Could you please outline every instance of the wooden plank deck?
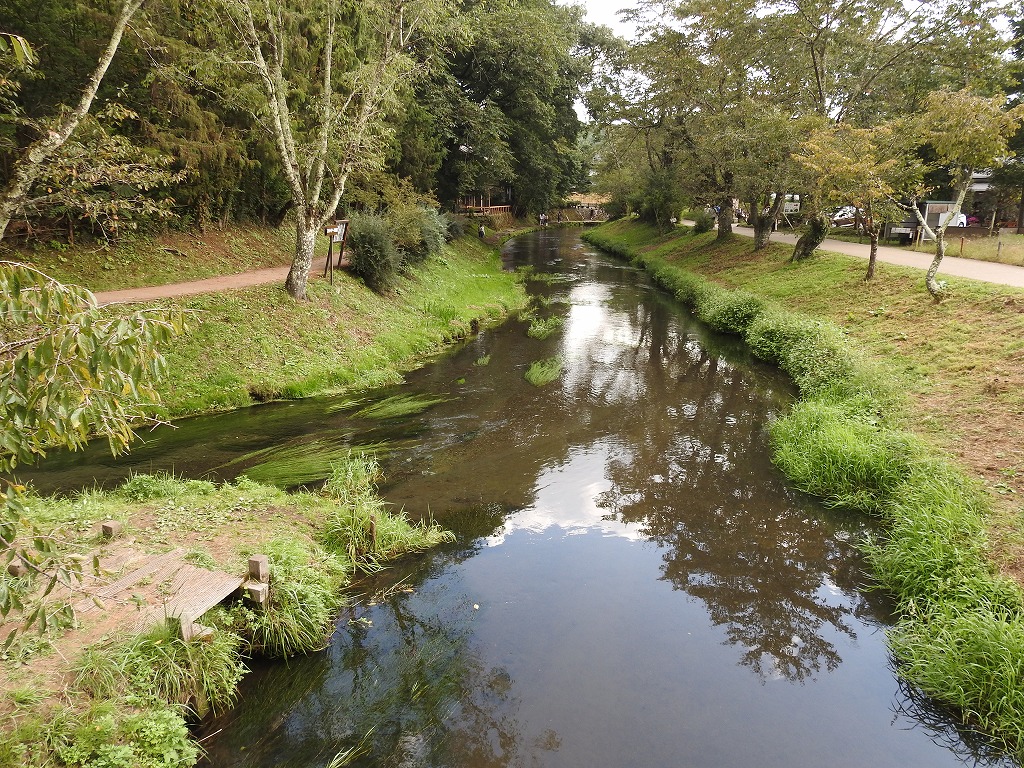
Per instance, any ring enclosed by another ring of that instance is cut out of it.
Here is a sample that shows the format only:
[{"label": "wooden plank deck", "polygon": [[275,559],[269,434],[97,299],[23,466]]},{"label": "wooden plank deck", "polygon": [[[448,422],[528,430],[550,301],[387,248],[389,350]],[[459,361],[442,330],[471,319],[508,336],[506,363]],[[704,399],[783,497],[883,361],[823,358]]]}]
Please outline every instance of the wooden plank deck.
[{"label": "wooden plank deck", "polygon": [[[134,558],[121,556],[118,561],[131,569],[107,584],[88,590],[103,604],[98,606],[91,596],[80,600],[73,605],[76,613],[110,610],[134,604],[133,610],[137,612],[137,625],[143,629],[170,618],[176,619],[187,626],[240,588],[246,579],[245,575],[236,575],[199,568],[184,561],[187,550],[180,548],[158,555],[140,555]],[[100,563],[109,569],[111,564]]]}]

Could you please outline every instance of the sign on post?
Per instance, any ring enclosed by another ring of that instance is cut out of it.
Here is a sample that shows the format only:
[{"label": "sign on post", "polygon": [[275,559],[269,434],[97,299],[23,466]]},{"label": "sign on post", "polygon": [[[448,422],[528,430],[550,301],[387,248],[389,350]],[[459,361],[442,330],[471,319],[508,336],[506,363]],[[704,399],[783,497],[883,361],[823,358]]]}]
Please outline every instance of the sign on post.
[{"label": "sign on post", "polygon": [[347,238],[349,219],[335,220],[334,225],[329,225],[324,228],[324,232],[325,236],[329,237],[329,242],[327,258],[324,276],[326,277],[330,272],[330,280],[333,285],[333,272],[335,265],[333,262],[333,247],[335,243],[339,243],[339,249],[337,267],[342,267],[348,264],[345,258],[345,246]]}]

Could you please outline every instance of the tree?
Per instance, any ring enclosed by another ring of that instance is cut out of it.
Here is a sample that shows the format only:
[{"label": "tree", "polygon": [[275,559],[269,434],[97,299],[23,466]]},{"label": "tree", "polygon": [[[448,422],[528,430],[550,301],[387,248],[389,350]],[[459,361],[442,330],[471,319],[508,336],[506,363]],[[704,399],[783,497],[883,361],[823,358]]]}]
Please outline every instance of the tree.
[{"label": "tree", "polygon": [[[33,462],[54,447],[81,448],[94,434],[105,437],[115,455],[128,446],[140,421],[152,420],[151,409],[160,400],[155,385],[166,369],[159,347],[184,328],[182,314],[147,310],[123,313],[100,308],[89,290],[61,284],[32,268],[0,261],[0,469],[7,474],[21,464]],[[0,617],[17,610],[26,611],[25,625],[37,624],[44,631],[53,619],[69,618],[67,605],[49,611],[45,599],[58,582],[73,588],[82,571],[81,561],[71,557],[49,534],[21,516],[20,488],[9,483],[0,506],[0,548],[5,567],[15,561],[35,573],[44,574],[49,583],[41,598],[28,603],[14,586],[0,581]]]},{"label": "tree", "polygon": [[44,170],[48,161],[67,141],[89,111],[100,85],[118,49],[125,29],[146,0],[122,0],[109,40],[81,94],[74,108],[39,125],[39,136],[26,147],[16,162],[13,172],[0,193],[0,240],[5,235],[8,224],[15,212],[23,203],[33,184]]},{"label": "tree", "polygon": [[935,301],[940,302],[946,296],[945,285],[936,279],[946,248],[945,235],[950,223],[957,220],[975,171],[1000,166],[1009,154],[1008,142],[1024,120],[1024,104],[1005,110],[1006,99],[1000,96],[985,98],[968,89],[957,91],[938,91],[929,96],[924,110],[912,123],[911,130],[919,142],[930,147],[935,153],[935,166],[949,173],[954,200],[953,208],[941,218],[938,226],[932,228],[916,203],[922,191],[917,194],[911,207],[926,235],[936,242],[935,256],[926,273],[926,287]]},{"label": "tree", "polygon": [[302,4],[283,0],[219,0],[216,6],[233,33],[236,49],[221,52],[220,63],[233,73],[256,78],[259,98],[252,111],[253,120],[273,139],[296,213],[296,246],[285,287],[295,299],[304,299],[317,234],[335,215],[350,176],[355,170],[379,167],[383,163],[393,128],[387,118],[399,106],[396,97],[408,78],[420,67],[406,52],[416,31],[430,27],[448,11],[443,0],[365,0],[359,3],[324,0]]}]

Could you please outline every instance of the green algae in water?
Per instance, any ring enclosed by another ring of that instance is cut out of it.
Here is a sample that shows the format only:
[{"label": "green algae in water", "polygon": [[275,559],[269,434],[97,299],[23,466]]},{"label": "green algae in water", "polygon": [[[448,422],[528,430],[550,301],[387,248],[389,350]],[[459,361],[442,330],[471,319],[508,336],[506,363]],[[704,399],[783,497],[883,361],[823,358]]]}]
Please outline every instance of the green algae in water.
[{"label": "green algae in water", "polygon": [[432,406],[449,401],[453,398],[431,395],[397,395],[385,399],[356,411],[353,415],[357,417],[376,419],[389,419],[409,416],[424,412]]},{"label": "green algae in water", "polygon": [[387,445],[383,443],[353,447],[348,441],[349,435],[330,440],[319,439],[292,445],[267,447],[238,457],[224,466],[228,466],[255,462],[242,473],[252,481],[273,485],[282,488],[289,488],[304,484],[321,481],[331,475],[333,466],[346,460],[354,453],[368,453],[376,455],[387,450]]},{"label": "green algae in water", "polygon": [[[395,395],[362,407],[352,413],[353,417],[383,420],[411,416],[425,411],[435,405],[446,402],[453,398],[441,396],[425,394],[421,395]],[[366,400],[349,400],[332,407],[327,411],[332,413],[354,409],[361,405]]]},{"label": "green algae in water", "polygon": [[549,358],[533,362],[525,374],[525,379],[531,384],[538,387],[543,386],[559,378],[562,372],[563,362],[561,356],[556,356]]}]

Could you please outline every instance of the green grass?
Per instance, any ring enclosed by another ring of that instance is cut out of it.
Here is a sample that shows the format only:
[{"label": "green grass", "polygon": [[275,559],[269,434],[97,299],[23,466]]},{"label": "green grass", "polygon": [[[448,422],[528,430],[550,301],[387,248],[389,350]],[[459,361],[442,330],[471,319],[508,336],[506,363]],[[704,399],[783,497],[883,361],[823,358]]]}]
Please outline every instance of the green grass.
[{"label": "green grass", "polygon": [[[719,330],[742,335],[755,355],[778,365],[793,377],[800,391],[800,401],[771,427],[773,458],[797,487],[821,497],[828,505],[871,513],[881,521],[885,535],[865,547],[879,583],[896,597],[900,621],[890,636],[899,674],[931,696],[958,709],[966,725],[990,732],[1015,758],[1024,758],[1024,697],[1021,674],[1024,663],[1024,605],[1019,587],[998,575],[986,556],[985,532],[990,506],[983,489],[921,438],[904,430],[913,420],[903,393],[937,370],[922,372],[920,362],[892,370],[874,360],[901,360],[879,336],[890,332],[889,312],[901,317],[943,311],[907,299],[906,272],[860,289],[874,300],[861,306],[843,293],[864,267],[847,260],[821,257],[801,266],[784,264],[781,248],[754,255],[734,241],[718,244],[706,236],[662,236],[642,226],[619,222],[585,234],[588,241],[638,262],[703,320]],[[980,318],[961,311],[949,326],[951,339],[944,338],[942,314],[926,336],[956,360],[955,346],[971,342]],[[866,316],[875,320],[864,347],[853,341],[845,329],[826,319],[839,308],[855,321]],[[958,292],[992,303],[994,290],[962,282]]]},{"label": "green grass", "polygon": [[473,239],[464,239],[447,245],[442,257],[427,260],[414,275],[402,278],[394,293],[378,296],[346,273],[337,277],[334,286],[320,279],[309,282],[309,302],[297,303],[280,286],[272,285],[177,300],[176,304],[193,313],[192,330],[166,350],[170,373],[161,390],[167,414],[172,417],[235,408],[261,401],[359,390],[401,382],[403,373],[484,323],[497,321],[526,305],[526,294],[515,275],[501,272],[496,254]]}]

